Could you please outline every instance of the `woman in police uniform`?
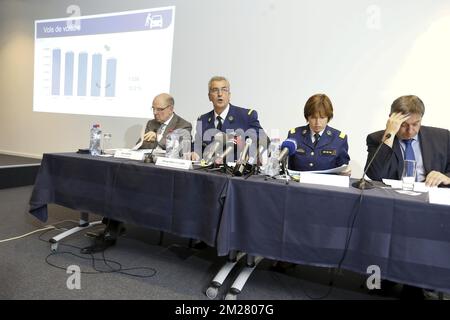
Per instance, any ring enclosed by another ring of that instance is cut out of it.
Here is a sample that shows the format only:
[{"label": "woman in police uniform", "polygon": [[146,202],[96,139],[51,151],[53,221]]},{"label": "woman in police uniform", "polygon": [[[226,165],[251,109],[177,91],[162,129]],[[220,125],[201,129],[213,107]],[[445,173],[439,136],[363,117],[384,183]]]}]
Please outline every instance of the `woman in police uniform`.
[{"label": "woman in police uniform", "polygon": [[310,171],[332,169],[349,163],[350,159],[348,152],[348,144],[346,134],[329,126],[328,123],[333,117],[333,108],[330,99],[324,94],[317,94],[310,97],[306,103],[304,109],[304,116],[308,123],[306,126],[298,127],[290,130],[287,137],[296,141],[297,145],[297,149],[295,154],[289,157],[289,169],[297,171]]}]

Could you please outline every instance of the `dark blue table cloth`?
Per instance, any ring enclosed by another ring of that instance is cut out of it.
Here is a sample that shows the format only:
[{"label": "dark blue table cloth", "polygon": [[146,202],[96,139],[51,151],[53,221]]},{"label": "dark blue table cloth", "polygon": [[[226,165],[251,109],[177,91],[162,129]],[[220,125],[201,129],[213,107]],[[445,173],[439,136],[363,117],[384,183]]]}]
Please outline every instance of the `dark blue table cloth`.
[{"label": "dark blue table cloth", "polygon": [[266,180],[260,176],[253,176],[248,179],[236,178],[204,171],[167,169],[136,161],[67,153],[44,155],[30,202],[30,212],[44,222],[47,218],[47,203],[53,203],[77,210],[94,213],[141,226],[169,232],[186,237],[200,239],[212,246],[216,245],[219,255],[225,255],[234,249],[269,258],[303,264],[332,267],[339,267],[365,274],[369,266],[376,265],[380,267],[383,278],[427,288],[450,292],[450,206],[428,204],[425,194],[415,197],[380,188],[364,191],[363,197],[358,189],[299,184],[292,181],[288,186],[281,180]]},{"label": "dark blue table cloth", "polygon": [[[361,191],[353,188],[344,188],[302,184],[292,182],[288,185],[279,180],[266,180],[259,175],[246,180],[237,177],[230,180],[218,237],[218,255],[225,255],[231,250],[237,250],[273,259],[317,266],[337,267],[341,262],[341,267],[361,273],[366,273],[369,265],[376,265],[380,267],[382,277],[391,280],[450,292],[450,206],[428,204],[425,193],[417,197],[400,194],[393,190],[381,189],[365,190],[361,199]],[[348,251],[345,246],[349,238]]]},{"label": "dark blue table cloth", "polygon": [[125,222],[162,231],[170,232],[182,236],[202,240],[214,247],[228,179],[222,175],[193,170],[180,170],[163,168],[137,161],[113,158],[96,157],[73,153],[62,154],[44,154],[30,202],[30,213],[43,221],[47,221],[47,203],[53,203],[73,209],[98,214]]}]

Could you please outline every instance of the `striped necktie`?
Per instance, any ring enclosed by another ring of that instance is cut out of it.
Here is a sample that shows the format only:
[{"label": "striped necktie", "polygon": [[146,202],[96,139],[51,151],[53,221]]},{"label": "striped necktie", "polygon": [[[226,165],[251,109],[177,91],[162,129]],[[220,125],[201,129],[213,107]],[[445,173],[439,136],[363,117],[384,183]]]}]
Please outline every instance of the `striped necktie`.
[{"label": "striped necktie", "polygon": [[222,129],[222,123],[223,125],[222,121],[222,118],[219,116],[217,116],[216,120],[217,118],[217,122],[218,120],[217,126],[216,128],[221,131]]},{"label": "striped necktie", "polygon": [[314,136],[315,140],[314,143],[314,147],[316,147],[320,138],[321,137],[319,133],[315,133]]}]

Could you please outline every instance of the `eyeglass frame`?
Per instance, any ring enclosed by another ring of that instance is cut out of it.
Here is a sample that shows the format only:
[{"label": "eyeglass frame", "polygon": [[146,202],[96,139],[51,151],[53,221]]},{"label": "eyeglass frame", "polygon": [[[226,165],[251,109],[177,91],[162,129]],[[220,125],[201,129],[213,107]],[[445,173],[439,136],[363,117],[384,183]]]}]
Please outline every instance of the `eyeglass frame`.
[{"label": "eyeglass frame", "polygon": [[220,88],[211,88],[209,91],[210,94],[218,94],[220,92],[228,93],[230,92],[230,88],[228,87],[224,87]]},{"label": "eyeglass frame", "polygon": [[168,108],[169,107],[173,105],[169,104],[164,107],[156,108],[153,105],[152,108],[153,112],[156,113],[162,112]]}]

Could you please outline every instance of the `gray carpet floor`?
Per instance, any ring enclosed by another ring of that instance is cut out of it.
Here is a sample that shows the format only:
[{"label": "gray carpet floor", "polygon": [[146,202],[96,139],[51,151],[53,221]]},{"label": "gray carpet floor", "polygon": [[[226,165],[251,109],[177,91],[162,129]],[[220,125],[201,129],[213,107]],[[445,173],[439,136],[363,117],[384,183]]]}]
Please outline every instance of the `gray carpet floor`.
[{"label": "gray carpet floor", "polygon": [[[85,300],[100,299],[139,299],[209,300],[204,293],[215,274],[226,261],[226,257],[217,257],[214,247],[201,250],[188,248],[189,240],[165,233],[163,245],[158,245],[159,232],[128,225],[126,235],[120,237],[116,245],[105,251],[104,255],[97,253],[94,260],[90,255],[81,255],[78,249],[90,244],[92,240],[83,233],[75,234],[63,240],[55,255],[51,251],[48,239],[62,231],[40,232],[17,240],[0,243],[0,299],[81,299]],[[333,287],[328,286],[333,273],[331,269],[298,265],[284,273],[275,272],[270,269],[273,261],[263,260],[253,273],[243,290],[238,296],[238,300],[308,300],[321,297],[325,299],[368,299],[396,299],[398,293],[394,289],[389,296],[377,294],[365,288],[366,276],[345,271],[335,274]],[[75,225],[79,217],[78,213],[72,210],[54,205],[49,206],[49,221],[44,225],[28,213],[28,204],[33,186],[23,187],[0,190],[0,239],[10,238],[53,224],[62,229]],[[79,266],[82,272],[80,279],[81,289],[68,289],[67,281],[70,276],[65,270],[71,265]],[[223,298],[237,274],[234,270],[219,291],[217,299]],[[89,231],[101,231],[102,227],[93,227]],[[120,263],[122,272],[111,272],[112,269],[118,269]],[[60,223],[56,225],[56,221],[73,220]],[[243,261],[238,264],[239,269],[243,267]],[[93,221],[101,217],[92,216]]]}]

